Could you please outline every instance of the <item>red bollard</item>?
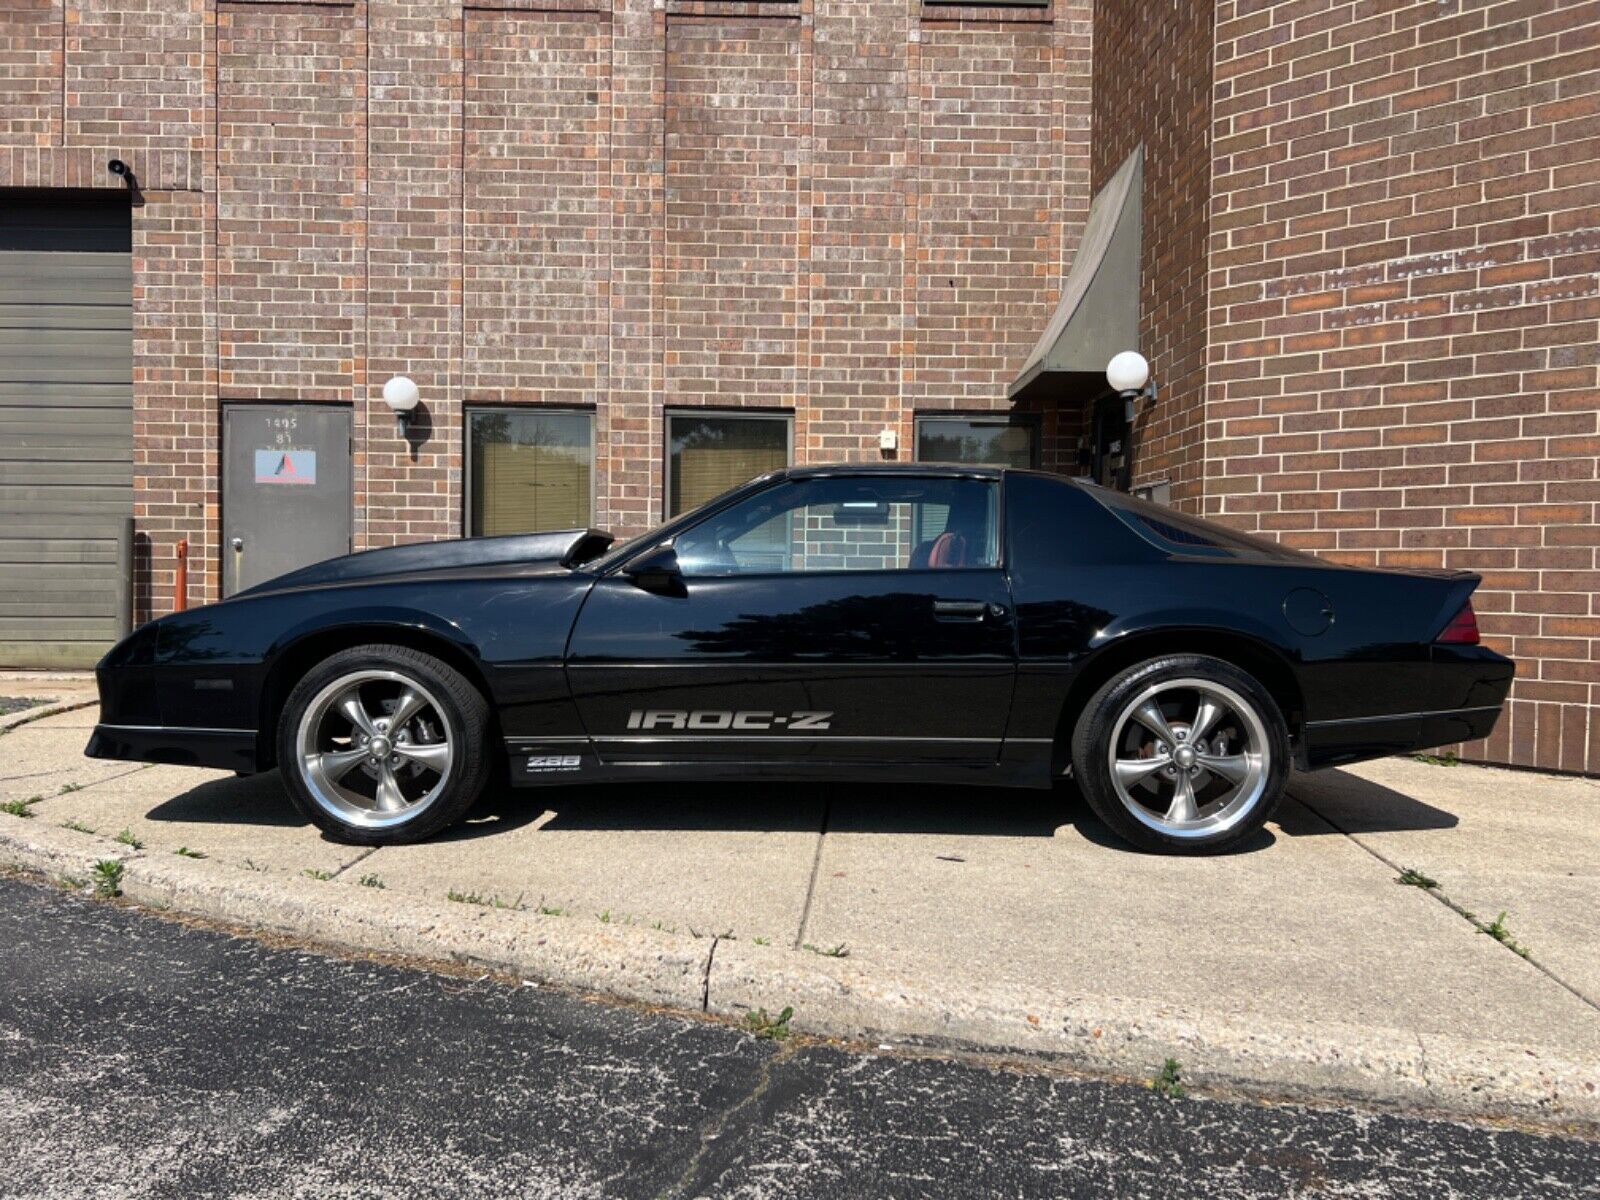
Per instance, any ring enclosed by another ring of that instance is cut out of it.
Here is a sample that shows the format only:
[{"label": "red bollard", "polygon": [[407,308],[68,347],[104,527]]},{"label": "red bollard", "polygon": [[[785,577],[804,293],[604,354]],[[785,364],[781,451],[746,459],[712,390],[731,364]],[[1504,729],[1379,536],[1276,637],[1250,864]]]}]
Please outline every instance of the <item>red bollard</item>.
[{"label": "red bollard", "polygon": [[176,553],[177,557],[175,578],[173,611],[178,613],[187,609],[188,575],[188,553],[189,547],[187,539],[178,541]]}]

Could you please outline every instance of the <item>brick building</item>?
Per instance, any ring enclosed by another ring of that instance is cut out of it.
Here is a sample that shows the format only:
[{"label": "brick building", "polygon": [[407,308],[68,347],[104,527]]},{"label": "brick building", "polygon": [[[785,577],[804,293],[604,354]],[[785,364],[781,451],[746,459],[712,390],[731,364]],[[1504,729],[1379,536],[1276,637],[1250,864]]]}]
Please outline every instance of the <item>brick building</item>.
[{"label": "brick building", "polygon": [[[1600,323],[1600,6],[1590,0],[1063,0],[1013,5],[866,0],[0,0],[0,515],[0,560],[17,590],[0,609],[0,645],[12,661],[73,661],[102,644],[116,604],[65,611],[115,566],[116,524],[131,515],[137,617],[170,606],[177,541],[190,545],[192,599],[216,598],[286,556],[579,521],[633,531],[766,464],[842,459],[1000,457],[1072,472],[1112,462],[1179,505],[1349,561],[1465,566],[1485,573],[1478,606],[1487,637],[1522,660],[1509,718],[1476,757],[1572,770],[1600,771],[1600,609],[1597,340]],[[1120,429],[1092,372],[1048,373],[1010,396],[1074,265],[1093,197],[1141,146],[1138,346],[1151,359],[1159,394]],[[403,432],[380,396],[386,380],[414,379],[422,404]],[[81,555],[44,535],[83,528]],[[59,618],[59,634],[38,642],[41,612]],[[293,505],[333,497],[307,521]]]}]

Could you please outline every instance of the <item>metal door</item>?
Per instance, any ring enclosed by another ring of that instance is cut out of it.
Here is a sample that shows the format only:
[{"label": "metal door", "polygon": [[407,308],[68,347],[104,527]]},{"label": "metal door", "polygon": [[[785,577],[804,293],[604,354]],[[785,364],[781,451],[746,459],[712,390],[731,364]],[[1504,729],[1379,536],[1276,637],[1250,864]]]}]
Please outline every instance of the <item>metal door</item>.
[{"label": "metal door", "polygon": [[347,409],[311,406],[237,405],[224,409],[223,525],[222,576],[225,597],[297,568],[346,554],[351,550],[352,506],[351,477],[351,415]]},{"label": "metal door", "polygon": [[0,665],[36,667],[89,667],[127,630],[126,597],[130,579],[128,527],[133,514],[132,457],[131,208],[123,193],[89,194],[65,191],[0,194],[0,581]]}]

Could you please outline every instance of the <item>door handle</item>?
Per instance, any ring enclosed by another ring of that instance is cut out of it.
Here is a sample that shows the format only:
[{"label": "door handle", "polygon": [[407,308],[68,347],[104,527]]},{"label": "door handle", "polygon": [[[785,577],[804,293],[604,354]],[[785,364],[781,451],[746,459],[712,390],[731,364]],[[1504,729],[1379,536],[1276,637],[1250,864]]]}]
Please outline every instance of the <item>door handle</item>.
[{"label": "door handle", "polygon": [[981,621],[989,608],[985,601],[969,601],[935,600],[933,608],[935,619],[946,620]]}]

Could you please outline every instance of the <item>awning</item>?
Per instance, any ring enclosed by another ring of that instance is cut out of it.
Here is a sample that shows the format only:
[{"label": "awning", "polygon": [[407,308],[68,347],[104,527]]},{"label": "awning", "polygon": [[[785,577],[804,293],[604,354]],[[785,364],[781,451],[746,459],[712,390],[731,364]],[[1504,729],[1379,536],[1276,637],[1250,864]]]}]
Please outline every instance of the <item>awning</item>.
[{"label": "awning", "polygon": [[1080,246],[1069,271],[1057,309],[1018,376],[1008,388],[1008,398],[1014,398],[1043,374],[1056,372],[1103,373],[1110,358],[1119,351],[1139,349],[1142,219],[1141,201],[1143,144],[1134,150],[1092,200]]}]

